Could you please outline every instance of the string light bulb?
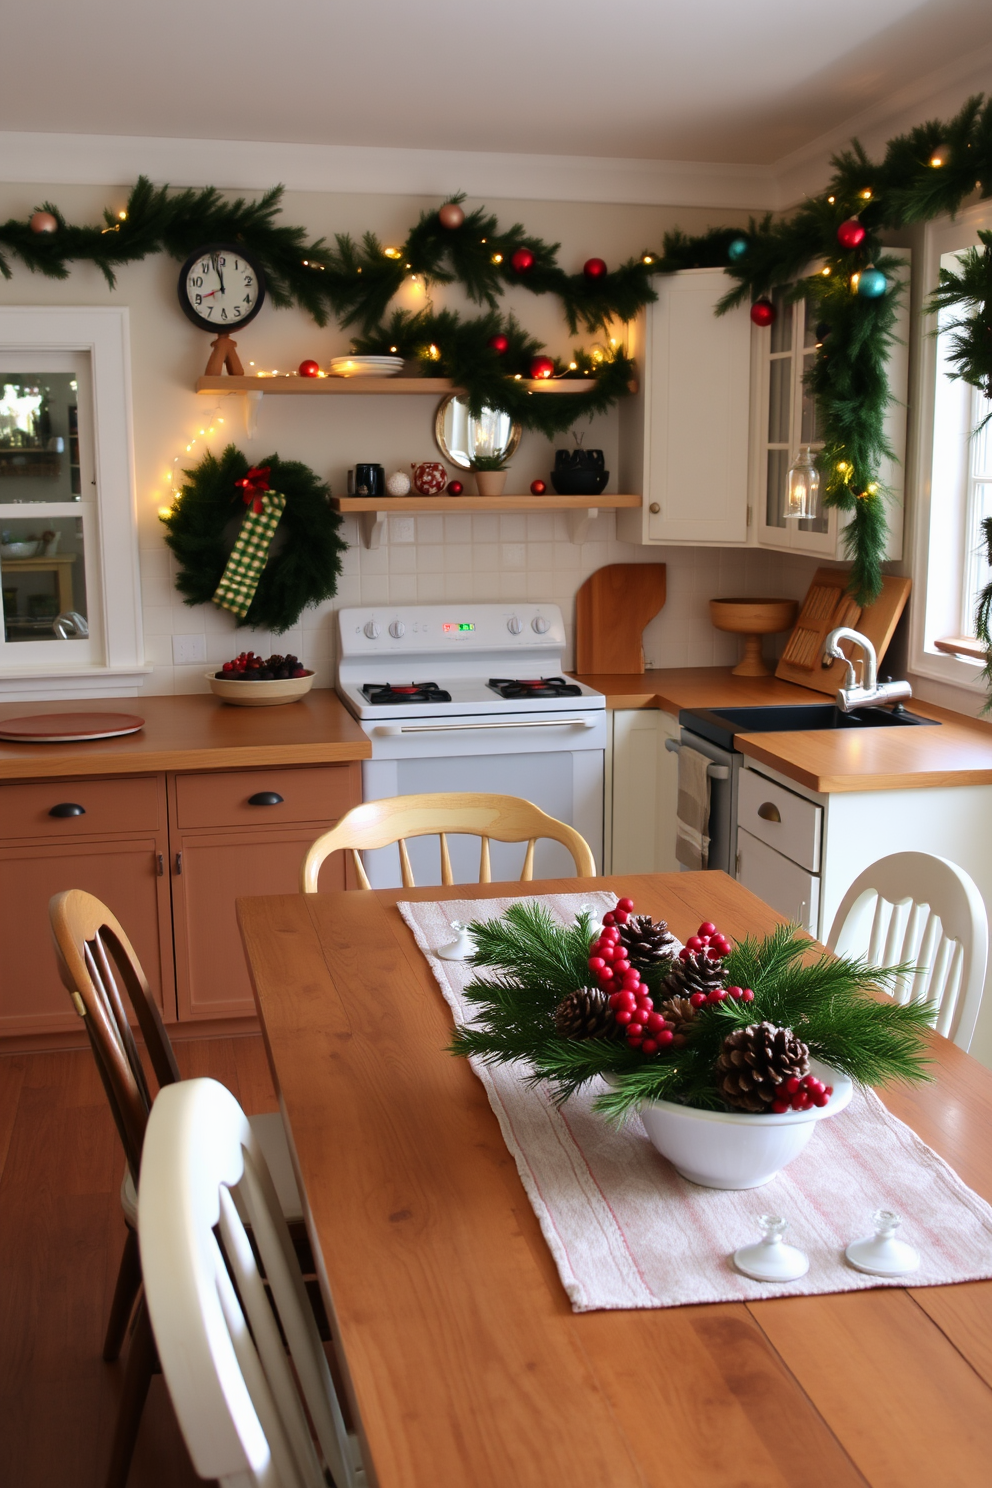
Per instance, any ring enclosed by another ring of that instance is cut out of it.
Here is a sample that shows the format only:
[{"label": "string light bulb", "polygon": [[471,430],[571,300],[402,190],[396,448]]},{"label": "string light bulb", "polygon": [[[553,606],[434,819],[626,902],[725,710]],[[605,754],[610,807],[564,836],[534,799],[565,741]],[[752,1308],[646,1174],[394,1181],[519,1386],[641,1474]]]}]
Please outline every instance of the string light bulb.
[{"label": "string light bulb", "polygon": [[873,195],[871,188],[865,188],[859,193],[860,199],[867,202],[871,200]]},{"label": "string light bulb", "polygon": [[387,247],[383,250],[386,257],[395,260],[402,257],[401,251],[399,249],[392,247]]},{"label": "string light bulb", "polygon": [[939,168],[947,164],[950,152],[947,143],[940,143],[934,147],[929,159],[929,165],[933,168]]},{"label": "string light bulb", "polygon": [[503,260],[503,254],[497,253],[492,256],[492,262],[495,264],[500,264]]},{"label": "string light bulb", "polygon": [[646,265],[650,265],[655,261],[653,255],[647,254],[642,256],[642,263]]}]

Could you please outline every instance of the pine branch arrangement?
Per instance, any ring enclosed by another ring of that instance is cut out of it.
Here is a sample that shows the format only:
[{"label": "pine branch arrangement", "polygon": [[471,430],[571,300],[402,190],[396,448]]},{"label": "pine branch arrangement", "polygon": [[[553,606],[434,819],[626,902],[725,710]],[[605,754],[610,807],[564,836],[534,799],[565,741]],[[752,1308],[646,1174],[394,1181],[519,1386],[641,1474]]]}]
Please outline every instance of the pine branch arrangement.
[{"label": "pine branch arrangement", "polygon": [[[700,1108],[726,1109],[713,1073],[727,1035],[763,1021],[792,1031],[815,1058],[863,1085],[927,1078],[924,1039],[935,1012],[929,1004],[878,1000],[876,989],[889,989],[913,969],[902,966],[878,970],[862,960],[821,955],[810,960],[810,941],[794,926],[781,926],[763,940],[744,938],[722,961],[723,986],[753,989],[753,1001],[726,1000],[699,1007],[681,1047],[672,1045],[649,1057],[619,1036],[565,1039],[555,1032],[555,1011],[573,991],[597,987],[589,966],[591,926],[585,914],[570,926],[560,926],[541,904],[524,901],[513,904],[501,918],[472,925],[476,946],[473,963],[486,972],[465,989],[474,1010],[472,1021],[456,1030],[450,1052],[495,1064],[521,1060],[530,1066],[529,1080],[548,1084],[561,1104],[595,1076],[607,1076],[611,1086],[594,1103],[610,1120],[622,1121],[644,1101],[665,1099]],[[667,962],[648,973],[656,1001],[673,963]]]}]

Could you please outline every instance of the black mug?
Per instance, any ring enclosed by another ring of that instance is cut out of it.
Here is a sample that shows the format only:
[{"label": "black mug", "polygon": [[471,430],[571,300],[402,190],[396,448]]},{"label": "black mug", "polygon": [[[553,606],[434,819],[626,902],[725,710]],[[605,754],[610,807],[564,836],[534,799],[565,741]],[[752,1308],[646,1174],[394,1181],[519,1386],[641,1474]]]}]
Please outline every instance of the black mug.
[{"label": "black mug", "polygon": [[380,497],[384,495],[385,485],[385,474],[383,465],[371,463],[364,463],[355,465],[354,476],[354,495],[364,497]]}]

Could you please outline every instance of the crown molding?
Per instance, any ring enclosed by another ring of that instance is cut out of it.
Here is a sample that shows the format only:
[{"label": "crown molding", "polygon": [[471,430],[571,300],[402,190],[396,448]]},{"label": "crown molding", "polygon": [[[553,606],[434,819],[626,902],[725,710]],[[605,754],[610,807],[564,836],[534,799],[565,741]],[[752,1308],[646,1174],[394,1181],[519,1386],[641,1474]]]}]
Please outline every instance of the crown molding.
[{"label": "crown molding", "polygon": [[775,209],[780,198],[772,167],[634,159],[499,153],[146,137],[0,132],[0,175],[6,183],[102,185],[132,182],[139,174],[178,186],[213,186],[254,192],[278,182],[295,191],[443,196],[462,190],[472,197],[759,210]]},{"label": "crown molding", "polygon": [[857,136],[870,155],[881,156],[889,139],[913,128],[926,118],[954,116],[972,93],[992,93],[992,48],[992,43],[909,83],[777,162],[772,169],[781,203],[786,208],[823,189],[830,174],[830,158]]}]

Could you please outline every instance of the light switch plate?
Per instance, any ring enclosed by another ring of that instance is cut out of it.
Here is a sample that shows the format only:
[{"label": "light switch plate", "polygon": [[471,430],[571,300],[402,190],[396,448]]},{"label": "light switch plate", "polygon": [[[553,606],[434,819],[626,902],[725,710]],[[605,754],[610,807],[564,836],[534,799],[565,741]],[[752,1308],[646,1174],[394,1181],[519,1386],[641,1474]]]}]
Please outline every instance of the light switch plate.
[{"label": "light switch plate", "polygon": [[201,634],[185,634],[172,636],[172,647],[174,664],[188,664],[202,662],[206,660],[205,636]]}]

